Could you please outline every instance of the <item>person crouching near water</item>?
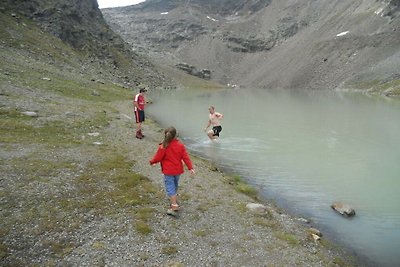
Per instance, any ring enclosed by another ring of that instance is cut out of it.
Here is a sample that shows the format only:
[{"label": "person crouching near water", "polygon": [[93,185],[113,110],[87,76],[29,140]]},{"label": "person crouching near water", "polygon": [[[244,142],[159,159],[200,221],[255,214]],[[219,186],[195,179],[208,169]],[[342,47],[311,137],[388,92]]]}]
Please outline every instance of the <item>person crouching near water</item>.
[{"label": "person crouching near water", "polygon": [[152,165],[160,162],[162,171],[164,175],[165,186],[167,195],[170,199],[170,208],[167,212],[168,214],[173,215],[179,210],[179,206],[177,203],[177,194],[178,186],[180,175],[184,173],[183,161],[187,167],[189,171],[191,176],[194,176],[195,174],[190,158],[183,143],[180,142],[177,138],[177,132],[174,127],[170,127],[164,130],[164,140],[159,146],[157,151],[150,163]]},{"label": "person crouching near water", "polygon": [[208,130],[207,134],[210,139],[211,140],[215,140],[219,137],[219,133],[222,131],[222,127],[219,120],[223,118],[223,114],[216,112],[214,106],[210,106],[209,109],[209,118],[208,123],[204,130],[206,132],[209,126],[212,125],[213,127],[209,132]]}]

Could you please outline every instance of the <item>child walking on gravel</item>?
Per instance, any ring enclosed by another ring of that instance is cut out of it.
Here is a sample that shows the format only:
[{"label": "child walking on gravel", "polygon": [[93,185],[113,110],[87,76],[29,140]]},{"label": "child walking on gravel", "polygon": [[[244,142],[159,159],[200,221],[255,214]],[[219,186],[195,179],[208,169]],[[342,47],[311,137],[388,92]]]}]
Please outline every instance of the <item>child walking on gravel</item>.
[{"label": "child walking on gravel", "polygon": [[192,176],[196,174],[193,168],[192,163],[187,152],[185,147],[176,137],[177,133],[175,127],[170,127],[164,130],[164,140],[159,146],[157,151],[150,163],[152,165],[160,162],[162,171],[164,175],[165,186],[167,195],[170,199],[170,209],[166,212],[170,215],[176,215],[176,213],[179,209],[179,205],[177,203],[177,192],[180,175],[184,173],[184,169],[183,162],[184,162]]}]

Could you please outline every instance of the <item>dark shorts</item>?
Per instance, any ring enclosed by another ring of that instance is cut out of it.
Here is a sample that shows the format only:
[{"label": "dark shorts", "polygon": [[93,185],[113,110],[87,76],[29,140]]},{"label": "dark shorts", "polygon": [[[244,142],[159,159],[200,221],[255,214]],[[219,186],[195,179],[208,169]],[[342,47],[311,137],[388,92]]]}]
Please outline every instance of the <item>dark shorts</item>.
[{"label": "dark shorts", "polygon": [[135,113],[135,117],[136,123],[139,123],[145,121],[145,115],[144,110],[138,110],[133,113]]},{"label": "dark shorts", "polygon": [[219,134],[222,130],[222,127],[220,126],[214,126],[212,129],[214,133],[213,136],[219,136]]}]

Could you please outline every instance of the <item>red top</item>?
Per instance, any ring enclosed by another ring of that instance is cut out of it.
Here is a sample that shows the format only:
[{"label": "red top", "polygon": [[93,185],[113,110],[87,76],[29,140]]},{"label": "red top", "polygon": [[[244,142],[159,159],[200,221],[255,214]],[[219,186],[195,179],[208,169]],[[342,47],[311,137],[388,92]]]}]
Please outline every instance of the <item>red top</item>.
[{"label": "red top", "polygon": [[[135,95],[134,102],[137,102],[139,106],[140,110],[144,110],[145,106],[145,101],[144,96],[139,93]],[[137,111],[137,107],[135,105],[134,110]]]},{"label": "red top", "polygon": [[193,169],[191,161],[187,152],[184,145],[176,139],[173,139],[168,146],[164,149],[162,144],[160,144],[158,149],[152,160],[150,160],[150,164],[154,164],[160,162],[161,164],[162,173],[166,175],[181,175],[184,171],[182,160],[189,170]]}]

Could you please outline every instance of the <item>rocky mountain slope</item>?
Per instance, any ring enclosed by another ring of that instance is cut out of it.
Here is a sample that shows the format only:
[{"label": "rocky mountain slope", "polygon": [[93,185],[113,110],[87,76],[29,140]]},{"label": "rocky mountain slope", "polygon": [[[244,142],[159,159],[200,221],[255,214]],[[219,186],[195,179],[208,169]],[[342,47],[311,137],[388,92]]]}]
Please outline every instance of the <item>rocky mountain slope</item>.
[{"label": "rocky mountain slope", "polygon": [[181,0],[164,1],[160,0],[148,0],[138,5],[102,10],[105,18],[114,30],[118,32],[137,50],[148,54],[167,65],[186,63],[197,69],[206,69],[211,71],[211,79],[221,83],[246,87],[304,89],[360,89],[390,95],[400,94],[400,1],[351,0],[293,1],[261,0],[243,1],[223,0],[219,1]]},{"label": "rocky mountain slope", "polygon": [[[22,0],[16,1],[6,0],[1,3],[0,8],[2,19],[2,26],[1,37],[3,50],[6,54],[8,49],[13,49],[19,54],[23,54],[29,58],[43,56],[42,63],[50,62],[64,69],[68,65],[66,61],[59,61],[56,57],[66,57],[69,62],[73,62],[80,66],[69,66],[71,70],[87,75],[88,79],[99,79],[93,76],[99,77],[103,80],[117,83],[128,88],[133,88],[141,84],[154,87],[169,86],[168,82],[162,74],[155,70],[155,66],[145,57],[134,53],[123,39],[117,34],[113,32],[104,20],[96,0],[73,1],[55,0],[40,0],[28,1]],[[62,49],[57,47],[60,41],[69,46],[74,55],[58,54]],[[48,44],[57,51],[42,51],[42,47],[47,42],[53,42]],[[58,41],[49,41],[50,36],[54,36]],[[27,35],[21,34],[22,31]]]}]

